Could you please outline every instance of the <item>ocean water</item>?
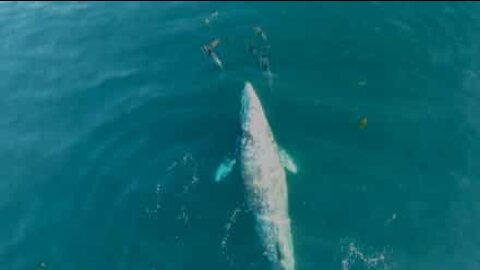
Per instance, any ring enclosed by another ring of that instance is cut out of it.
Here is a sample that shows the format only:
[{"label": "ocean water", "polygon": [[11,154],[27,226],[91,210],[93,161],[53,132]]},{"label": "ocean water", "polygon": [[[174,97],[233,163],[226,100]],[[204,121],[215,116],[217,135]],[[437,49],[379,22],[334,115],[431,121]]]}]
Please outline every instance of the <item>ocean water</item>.
[{"label": "ocean water", "polygon": [[[480,5],[472,2],[395,2],[324,3],[290,2],[121,2],[113,3],[91,2],[1,2],[0,15],[0,270],[40,269],[93,270],[269,269],[262,261],[262,251],[255,232],[252,214],[245,209],[244,186],[237,170],[220,184],[214,181],[215,170],[226,155],[232,155],[239,132],[240,92],[246,79],[254,83],[278,143],[290,153],[298,167],[298,175],[288,174],[289,202],[297,270],[330,269],[348,270],[359,269],[480,269],[480,61]],[[273,81],[262,75],[257,60],[247,52],[247,40],[253,36],[253,26],[261,26],[267,35]],[[225,66],[220,72],[199,49],[214,38],[222,40],[215,50]],[[359,128],[360,118],[368,117],[367,127]]]}]

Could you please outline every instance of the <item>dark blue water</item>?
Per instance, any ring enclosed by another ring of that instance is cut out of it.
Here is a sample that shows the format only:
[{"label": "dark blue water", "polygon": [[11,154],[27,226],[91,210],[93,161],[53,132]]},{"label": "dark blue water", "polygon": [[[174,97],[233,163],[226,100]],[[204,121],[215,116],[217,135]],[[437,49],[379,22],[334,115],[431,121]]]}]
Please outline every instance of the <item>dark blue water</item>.
[{"label": "dark blue water", "polygon": [[[237,170],[224,182],[214,183],[214,171],[225,155],[233,153],[239,130],[240,91],[245,80],[252,81],[261,99],[278,143],[290,153],[300,170],[297,175],[288,174],[290,211],[297,269],[480,269],[480,143],[480,5],[472,2],[402,3],[363,2],[359,3],[233,3],[221,2],[121,3],[81,2],[59,3],[37,2],[23,3],[3,2],[0,9],[0,269],[120,269],[170,270],[185,269],[266,269],[251,213],[246,210],[242,180]],[[262,26],[268,37],[273,83],[261,74],[257,60],[247,53],[247,40],[253,36],[252,26]],[[221,72],[200,52],[201,45],[220,37],[220,45],[215,49],[226,68]],[[219,13],[207,26],[203,21],[215,11]],[[360,129],[358,120],[367,116],[368,125]]]}]

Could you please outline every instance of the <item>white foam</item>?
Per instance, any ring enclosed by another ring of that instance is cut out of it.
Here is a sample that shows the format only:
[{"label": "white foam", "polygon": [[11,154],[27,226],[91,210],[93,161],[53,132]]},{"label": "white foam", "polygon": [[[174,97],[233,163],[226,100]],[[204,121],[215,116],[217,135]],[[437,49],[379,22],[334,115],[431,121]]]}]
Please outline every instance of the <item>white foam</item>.
[{"label": "white foam", "polygon": [[344,249],[344,253],[343,258],[341,262],[341,269],[344,270],[357,269],[352,267],[361,266],[367,269],[374,270],[380,269],[385,270],[390,268],[386,262],[385,253],[385,249],[381,252],[372,252],[368,253],[363,250],[357,246],[354,242],[349,242],[347,247],[342,246],[342,249]]},{"label": "white foam", "polygon": [[236,221],[239,213],[241,212],[241,208],[237,207],[232,213],[229,217],[227,222],[225,226],[225,235],[222,240],[220,244],[222,253],[230,265],[230,266],[234,264],[233,260],[229,255],[227,251],[227,247],[230,236],[230,231],[233,225]]}]

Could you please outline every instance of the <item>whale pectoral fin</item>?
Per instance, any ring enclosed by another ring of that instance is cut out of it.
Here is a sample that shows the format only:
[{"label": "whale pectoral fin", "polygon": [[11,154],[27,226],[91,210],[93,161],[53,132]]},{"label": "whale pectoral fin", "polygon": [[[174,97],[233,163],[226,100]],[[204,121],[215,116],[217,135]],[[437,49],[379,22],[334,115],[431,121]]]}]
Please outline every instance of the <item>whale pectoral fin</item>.
[{"label": "whale pectoral fin", "polygon": [[234,158],[226,158],[218,167],[215,173],[215,181],[218,182],[222,181],[223,180],[232,172],[234,167],[236,163],[236,159]]},{"label": "whale pectoral fin", "polygon": [[280,148],[279,151],[280,160],[282,165],[290,172],[294,174],[295,174],[299,171],[298,170],[297,166],[294,161],[291,157],[284,149]]}]

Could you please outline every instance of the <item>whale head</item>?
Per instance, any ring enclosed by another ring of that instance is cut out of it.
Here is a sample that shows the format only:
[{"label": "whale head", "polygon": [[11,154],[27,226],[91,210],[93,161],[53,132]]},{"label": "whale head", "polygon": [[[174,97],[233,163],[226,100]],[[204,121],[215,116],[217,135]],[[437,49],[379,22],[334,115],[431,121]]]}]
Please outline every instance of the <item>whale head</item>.
[{"label": "whale head", "polygon": [[263,109],[262,105],[258,96],[256,92],[251,83],[247,81],[245,84],[242,94],[241,115],[242,131],[255,139],[261,137],[270,132],[270,128]]}]

